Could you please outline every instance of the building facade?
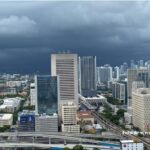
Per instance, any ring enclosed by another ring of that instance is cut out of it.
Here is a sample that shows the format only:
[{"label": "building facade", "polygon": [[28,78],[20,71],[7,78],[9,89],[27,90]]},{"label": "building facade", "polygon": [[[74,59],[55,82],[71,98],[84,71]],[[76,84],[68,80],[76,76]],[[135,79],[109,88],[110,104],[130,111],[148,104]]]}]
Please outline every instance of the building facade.
[{"label": "building facade", "polygon": [[122,140],[120,141],[121,149],[122,150],[144,150],[144,144],[143,143],[135,142],[132,140]]},{"label": "building facade", "polygon": [[30,85],[30,103],[32,106],[35,105],[36,95],[35,85],[36,84],[32,83]]},{"label": "building facade", "polygon": [[0,127],[3,127],[7,125],[7,126],[11,126],[13,123],[13,115],[11,114],[0,114]]},{"label": "building facade", "polygon": [[58,110],[58,114],[61,115],[61,107],[63,104],[67,104],[69,102],[73,102],[76,106],[78,109],[78,59],[77,54],[64,53],[62,54],[52,54],[51,57],[51,74],[54,76],[58,76],[59,80],[59,93]]},{"label": "building facade", "polygon": [[149,87],[150,83],[150,69],[146,68],[139,68],[137,69],[128,69],[127,77],[128,81],[127,85],[128,87],[127,86],[128,90],[128,107],[132,107],[132,83],[135,81],[143,81],[145,85],[145,87]]},{"label": "building facade", "polygon": [[76,112],[77,108],[76,105],[73,104],[73,103],[70,103],[62,105],[62,132],[74,132],[79,131],[79,132],[76,133],[79,133],[80,132],[80,126],[78,125],[77,124],[76,114],[77,110]]},{"label": "building facade", "polygon": [[59,87],[58,85],[58,81],[57,76],[43,75],[38,75],[36,76],[35,77],[35,82],[36,98],[36,112],[37,114],[41,114],[46,113],[48,115],[52,115],[58,111],[58,100],[59,96],[58,87]]},{"label": "building facade", "polygon": [[122,103],[127,104],[127,84],[122,82],[112,82],[112,96],[117,99],[121,101]]},{"label": "building facade", "polygon": [[97,82],[100,83],[106,83],[106,85],[108,81],[112,81],[113,78],[112,77],[113,73],[112,68],[110,65],[103,65],[105,66],[97,67]]},{"label": "building facade", "polygon": [[58,115],[56,114],[52,114],[54,115],[49,116],[45,114],[41,114],[43,115],[36,115],[35,120],[35,131],[38,132],[58,132]]},{"label": "building facade", "polygon": [[26,110],[24,110],[24,111],[19,113],[18,116],[18,131],[32,132],[35,131],[35,112],[30,111]]},{"label": "building facade", "polygon": [[133,108],[132,113],[133,125],[139,128],[144,132],[149,132],[150,130],[150,108],[149,110],[150,102],[150,88],[139,88],[135,90],[132,93],[132,110]]},{"label": "building facade", "polygon": [[79,57],[80,72],[79,70],[80,73],[79,76],[80,74],[79,80],[80,78],[80,84],[79,82],[80,88],[80,94],[86,97],[91,96],[89,97],[97,95],[96,94],[96,56],[82,56],[84,57]]}]

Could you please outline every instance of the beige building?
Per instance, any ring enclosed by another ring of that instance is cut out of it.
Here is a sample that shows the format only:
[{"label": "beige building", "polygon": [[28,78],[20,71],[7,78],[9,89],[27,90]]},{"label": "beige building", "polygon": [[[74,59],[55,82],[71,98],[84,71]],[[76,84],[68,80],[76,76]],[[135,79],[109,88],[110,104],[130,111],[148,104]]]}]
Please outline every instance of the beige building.
[{"label": "beige building", "polygon": [[77,122],[81,121],[90,122],[93,124],[94,124],[94,117],[92,116],[90,111],[81,111],[77,112]]},{"label": "beige building", "polygon": [[76,106],[78,109],[78,60],[77,54],[63,53],[59,53],[61,54],[52,54],[51,57],[51,75],[54,76],[58,76],[59,80],[59,89],[58,94],[59,92],[58,103],[58,114],[61,115],[61,107],[63,104],[67,104],[69,102],[73,102]]},{"label": "beige building", "polygon": [[5,127],[3,126],[7,125],[11,126],[13,122],[13,115],[11,114],[0,114],[0,127]]},{"label": "beige building", "polygon": [[132,111],[133,115],[132,117],[133,121],[133,125],[139,128],[144,132],[145,132],[149,131],[150,127],[150,107],[149,109],[150,103],[150,88],[139,88],[135,90],[132,93],[132,106],[133,110]]},{"label": "beige building", "polygon": [[144,86],[147,87],[149,87],[150,81],[149,82],[150,76],[150,69],[146,68],[142,67],[144,68],[132,69],[128,69],[127,77],[128,81],[127,85],[129,86],[127,86],[128,92],[128,107],[132,107],[132,86],[133,82],[138,80],[139,82],[139,80],[144,82]]},{"label": "beige building", "polygon": [[67,133],[65,132],[70,133],[80,133],[80,125],[63,125],[62,123],[62,132],[64,132]]},{"label": "beige building", "polygon": [[79,133],[80,131],[80,127],[81,126],[77,125],[76,114],[76,109],[77,109],[76,105],[73,104],[73,103],[70,103],[62,105],[62,123],[63,121],[62,126],[62,132],[70,132]]}]

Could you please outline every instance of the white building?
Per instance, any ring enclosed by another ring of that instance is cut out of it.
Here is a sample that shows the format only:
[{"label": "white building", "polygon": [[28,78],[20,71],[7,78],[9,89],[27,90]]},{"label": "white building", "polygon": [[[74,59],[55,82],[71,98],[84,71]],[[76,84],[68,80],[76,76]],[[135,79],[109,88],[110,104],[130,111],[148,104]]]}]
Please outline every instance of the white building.
[{"label": "white building", "polygon": [[58,76],[59,80],[59,93],[58,110],[58,114],[61,115],[61,107],[63,104],[67,104],[69,102],[73,102],[77,107],[78,109],[78,59],[77,54],[63,53],[59,54],[52,54],[51,57],[51,75],[54,76]]},{"label": "white building", "polygon": [[80,133],[80,125],[63,125],[62,123],[62,132],[67,133],[65,132],[70,133]]},{"label": "white building", "polygon": [[3,99],[3,103],[4,104],[0,105],[0,110],[2,111],[14,113],[13,112],[19,109],[20,105],[20,103],[22,99],[18,97],[14,98],[7,98]]},{"label": "white building", "polygon": [[77,125],[76,112],[77,107],[73,103],[70,103],[62,105],[62,123],[63,121],[62,126],[62,132],[72,132],[79,133],[80,131],[80,127],[81,126]]},{"label": "white building", "polygon": [[114,82],[112,84],[112,96],[117,99],[124,103],[125,103],[126,97],[126,85],[124,83]]},{"label": "white building", "polygon": [[127,86],[128,90],[128,106],[131,107],[132,107],[132,85],[134,81],[142,81],[144,82],[144,86],[147,87],[149,87],[150,85],[150,69],[143,67],[144,68],[132,69],[128,69],[127,74],[128,84],[127,82],[128,88]]},{"label": "white building", "polygon": [[129,112],[125,112],[124,115],[125,123],[127,124],[131,124],[132,122],[132,116]]},{"label": "white building", "polygon": [[38,132],[58,132],[58,118],[57,114],[52,115],[54,116],[49,116],[45,114],[42,115],[38,116],[40,115],[35,116],[35,131]]},{"label": "white building", "polygon": [[115,68],[114,66],[114,71],[113,78],[117,81],[119,81],[120,75],[120,70],[118,66],[116,66]]},{"label": "white building", "polygon": [[132,110],[133,108],[132,112],[133,116],[132,115],[133,121],[133,125],[139,128],[144,132],[149,132],[150,126],[150,108],[149,110],[150,102],[150,88],[140,88],[132,92]]},{"label": "white building", "polygon": [[112,77],[113,74],[112,67],[108,65],[105,65],[101,67],[97,67],[97,82],[100,83],[107,83],[108,81],[112,81],[113,78]]},{"label": "white building", "polygon": [[19,87],[23,84],[26,84],[28,82],[26,81],[16,81],[10,80],[12,81],[7,81],[6,84],[6,86],[11,87]]},{"label": "white building", "polygon": [[11,126],[13,122],[13,115],[11,114],[0,114],[0,127],[5,127],[3,126],[7,125]]},{"label": "white building", "polygon": [[144,150],[144,146],[143,143],[136,143],[132,140],[121,140],[120,142],[121,146],[121,150]]},{"label": "white building", "polygon": [[30,85],[30,103],[31,105],[35,105],[36,94],[35,85],[36,84],[32,83]]}]

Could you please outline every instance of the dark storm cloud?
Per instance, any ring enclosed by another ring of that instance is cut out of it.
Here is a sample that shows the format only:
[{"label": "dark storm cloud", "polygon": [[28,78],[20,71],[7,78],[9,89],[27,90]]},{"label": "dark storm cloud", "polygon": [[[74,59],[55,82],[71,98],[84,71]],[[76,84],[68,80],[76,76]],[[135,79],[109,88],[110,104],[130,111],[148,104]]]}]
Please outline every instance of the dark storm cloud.
[{"label": "dark storm cloud", "polygon": [[105,63],[110,63],[113,65],[119,64],[130,59],[144,58],[149,59],[148,55],[150,54],[149,50],[150,36],[150,2],[146,1],[136,2],[103,2],[98,2],[5,2],[0,2],[0,67],[2,71],[36,72],[38,70],[42,72],[49,72],[50,64],[49,60],[50,56],[50,53],[62,50],[70,50],[73,52],[79,53],[79,55],[97,55],[98,65],[101,65]]}]

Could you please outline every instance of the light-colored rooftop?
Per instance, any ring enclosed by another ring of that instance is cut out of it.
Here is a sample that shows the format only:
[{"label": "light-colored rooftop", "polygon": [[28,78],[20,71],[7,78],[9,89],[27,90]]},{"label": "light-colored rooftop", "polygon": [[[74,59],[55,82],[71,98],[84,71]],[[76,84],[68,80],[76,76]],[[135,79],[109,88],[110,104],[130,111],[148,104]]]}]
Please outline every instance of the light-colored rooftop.
[{"label": "light-colored rooftop", "polygon": [[93,97],[89,97],[85,98],[86,100],[93,99],[106,99],[104,96],[100,95]]},{"label": "light-colored rooftop", "polygon": [[135,141],[131,140],[122,140],[119,142],[124,143],[133,143]]},{"label": "light-colored rooftop", "polygon": [[7,107],[18,107],[18,106],[20,103],[21,99],[19,98],[6,98],[2,101],[4,101],[2,105],[0,105],[0,109],[3,109]]},{"label": "light-colored rooftop", "polygon": [[12,118],[12,114],[0,114],[0,120],[7,120]]}]

